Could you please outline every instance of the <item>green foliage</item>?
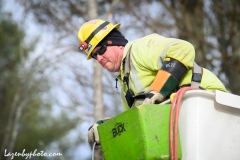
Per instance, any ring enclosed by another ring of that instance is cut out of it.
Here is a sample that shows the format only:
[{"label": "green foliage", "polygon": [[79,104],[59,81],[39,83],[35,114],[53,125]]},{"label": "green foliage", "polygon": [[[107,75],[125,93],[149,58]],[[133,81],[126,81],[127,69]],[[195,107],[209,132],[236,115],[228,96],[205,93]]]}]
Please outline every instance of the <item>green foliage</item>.
[{"label": "green foliage", "polygon": [[[23,40],[24,36],[24,32],[20,29],[16,23],[11,21],[11,19],[0,19],[0,52],[1,56],[0,67],[0,72],[3,73],[3,72],[6,73],[7,71],[15,69],[21,57],[23,58],[27,55],[26,48],[22,48],[21,45],[22,44],[21,41]],[[20,49],[21,49],[25,50],[21,52],[24,54],[18,54]]]},{"label": "green foliage", "polygon": [[[2,132],[0,132],[1,135],[0,142],[2,145],[4,134],[9,117],[9,114],[14,97],[14,94],[17,92],[20,79],[17,75],[17,69],[20,63],[20,56],[19,51],[21,47],[21,42],[23,39],[24,35],[23,31],[19,29],[17,24],[11,20],[11,17],[6,14],[1,14],[0,21],[0,95],[1,113],[0,111],[1,122],[5,122],[4,123],[0,123],[0,127],[2,128]],[[24,58],[27,54],[27,48],[22,48],[22,51]]]},{"label": "green foliage", "polygon": [[[47,99],[43,100],[43,94],[47,94],[47,90],[49,90],[48,79],[43,73],[46,68],[39,69],[36,63],[32,64],[35,66],[26,67],[25,64],[30,52],[33,48],[34,44],[24,45],[24,40],[25,36],[24,32],[17,23],[12,20],[10,14],[1,13],[0,16],[0,123],[1,130],[0,133],[1,159],[6,159],[8,158],[3,156],[5,149],[14,153],[16,152],[21,153],[25,148],[25,153],[34,152],[34,150],[49,152],[53,152],[50,147],[53,143],[57,143],[65,137],[72,129],[76,127],[78,120],[77,118],[69,118],[66,112],[63,112],[59,115],[53,115],[52,104]],[[31,159],[50,159],[47,157],[35,157]],[[66,148],[74,144],[65,143],[65,148]],[[32,68],[38,68],[42,73],[36,71]],[[15,157],[16,160],[24,158],[22,157]],[[59,152],[65,154],[61,151],[57,151]]]}]

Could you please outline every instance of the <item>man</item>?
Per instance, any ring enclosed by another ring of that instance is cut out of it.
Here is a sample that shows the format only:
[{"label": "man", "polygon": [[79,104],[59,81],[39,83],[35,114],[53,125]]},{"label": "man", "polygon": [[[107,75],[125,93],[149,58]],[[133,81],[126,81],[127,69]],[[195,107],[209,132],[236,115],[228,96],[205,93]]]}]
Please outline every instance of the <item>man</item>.
[{"label": "man", "polygon": [[97,19],[84,23],[81,27],[78,33],[78,37],[80,41],[79,49],[87,54],[87,59],[95,58],[104,68],[111,72],[119,72],[118,79],[122,88],[121,93],[121,98],[124,110],[128,110],[132,107],[144,104],[155,104],[163,101],[180,88],[186,86],[191,86],[202,89],[209,90],[219,90],[227,92],[227,91],[222,83],[213,73],[206,69],[200,67],[194,62],[195,56],[195,51],[193,45],[186,41],[173,38],[167,38],[157,34],[152,34],[128,43],[128,42],[125,38],[119,31],[120,24],[114,25],[106,21]]}]

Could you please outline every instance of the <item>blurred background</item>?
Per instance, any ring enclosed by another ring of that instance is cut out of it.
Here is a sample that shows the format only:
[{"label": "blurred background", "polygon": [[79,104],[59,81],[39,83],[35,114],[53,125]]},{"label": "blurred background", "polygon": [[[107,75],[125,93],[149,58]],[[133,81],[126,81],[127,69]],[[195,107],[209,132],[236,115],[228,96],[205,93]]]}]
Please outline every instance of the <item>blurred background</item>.
[{"label": "blurred background", "polygon": [[[130,41],[155,32],[164,36],[183,39],[192,43],[196,50],[196,63],[212,71],[222,80],[229,92],[240,96],[240,1],[236,0],[138,0],[134,1],[124,0],[61,0],[54,1],[50,0],[0,0],[0,128],[0,142],[1,160],[12,158],[3,155],[7,152],[13,153],[17,152],[22,153],[25,148],[25,154],[36,151],[43,151],[47,153],[62,153],[61,157],[32,157],[33,160],[90,160],[92,153],[87,141],[87,130],[94,121],[109,116],[114,116],[122,112],[120,97],[120,84],[117,90],[115,79],[118,73],[110,73],[104,69],[96,62],[92,60],[86,61],[86,54],[78,50],[79,42],[77,38],[79,27],[85,22],[95,18],[105,19],[113,23],[121,23],[120,32]],[[102,159],[100,152],[95,155],[96,160]],[[25,157],[15,157],[16,160],[25,159]]]}]

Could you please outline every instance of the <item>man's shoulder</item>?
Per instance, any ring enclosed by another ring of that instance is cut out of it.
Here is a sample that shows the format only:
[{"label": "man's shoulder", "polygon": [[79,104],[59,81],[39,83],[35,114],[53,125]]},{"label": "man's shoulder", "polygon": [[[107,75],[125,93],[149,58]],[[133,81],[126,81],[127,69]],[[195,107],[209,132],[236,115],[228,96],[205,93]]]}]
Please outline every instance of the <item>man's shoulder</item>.
[{"label": "man's shoulder", "polygon": [[154,38],[167,38],[161,35],[156,33],[152,33],[152,34],[147,35],[139,39],[143,39]]},{"label": "man's shoulder", "polygon": [[140,43],[144,43],[150,40],[156,41],[160,41],[158,40],[162,41],[162,40],[167,38],[156,33],[152,33],[154,34],[150,34],[143,37],[135,40],[135,42]]}]

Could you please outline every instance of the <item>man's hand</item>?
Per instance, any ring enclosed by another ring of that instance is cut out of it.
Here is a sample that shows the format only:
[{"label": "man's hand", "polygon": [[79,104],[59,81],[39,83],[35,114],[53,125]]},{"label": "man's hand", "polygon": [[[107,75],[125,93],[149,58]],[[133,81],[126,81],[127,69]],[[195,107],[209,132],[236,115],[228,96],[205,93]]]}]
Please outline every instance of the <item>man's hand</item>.
[{"label": "man's hand", "polygon": [[92,148],[94,144],[96,141],[95,150],[101,149],[99,138],[98,129],[97,131],[97,126],[99,126],[99,124],[95,123],[88,129],[88,142]]},{"label": "man's hand", "polygon": [[147,96],[143,102],[143,104],[157,104],[161,103],[164,99],[164,97],[159,93],[155,91],[150,91],[152,92],[149,92]]},{"label": "man's hand", "polygon": [[99,120],[91,126],[88,130],[88,142],[92,148],[95,142],[96,142],[95,149],[96,150],[101,149],[100,141],[98,132],[97,127],[101,124],[105,122],[110,119],[112,118],[110,117],[108,117],[101,120]]}]

